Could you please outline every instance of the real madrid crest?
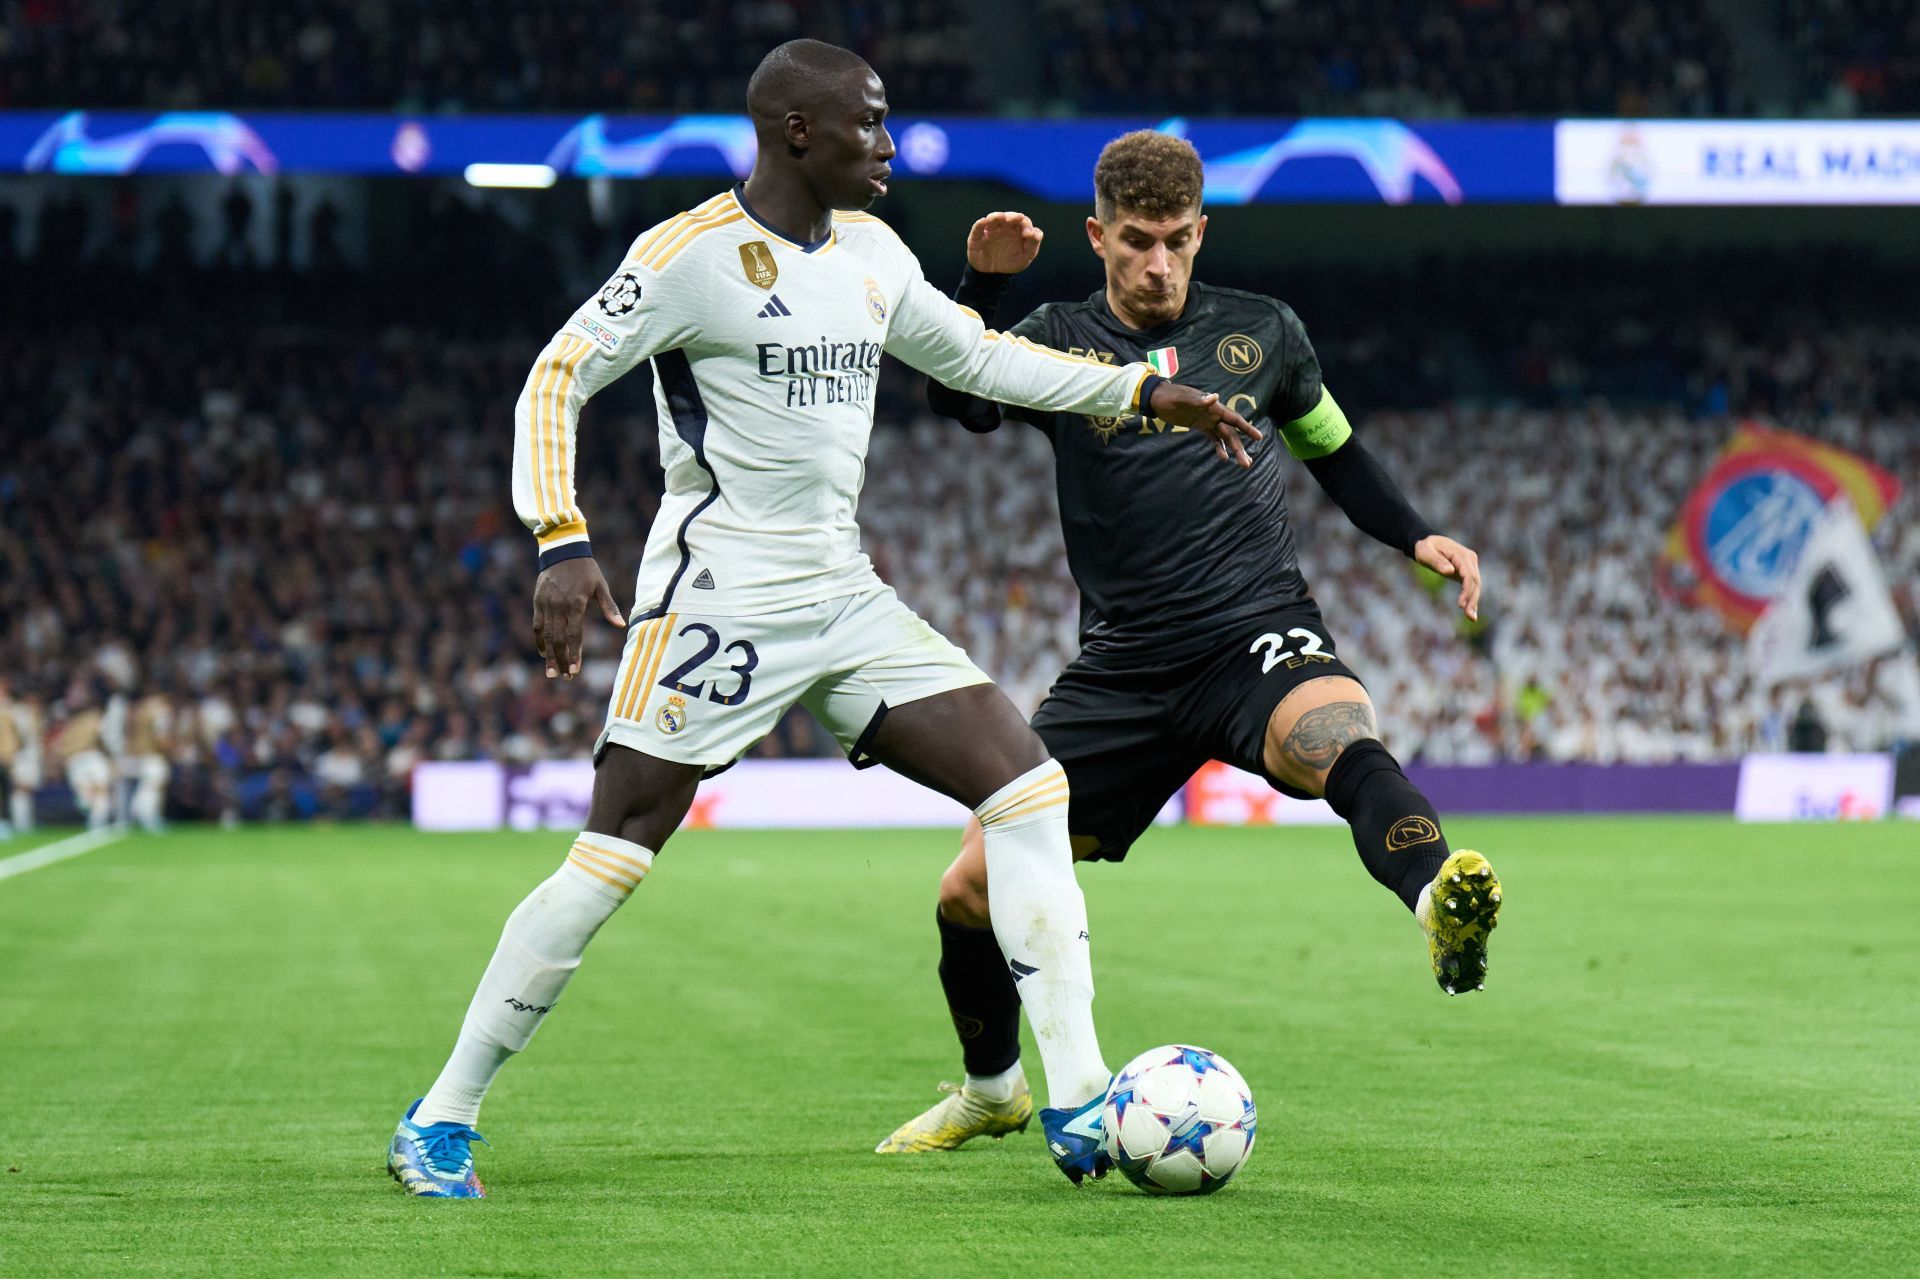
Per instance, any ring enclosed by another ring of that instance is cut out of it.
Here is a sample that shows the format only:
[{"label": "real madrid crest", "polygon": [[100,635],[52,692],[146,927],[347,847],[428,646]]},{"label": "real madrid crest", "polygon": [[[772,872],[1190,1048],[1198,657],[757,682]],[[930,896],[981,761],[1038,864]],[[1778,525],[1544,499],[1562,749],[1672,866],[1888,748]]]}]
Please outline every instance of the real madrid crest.
[{"label": "real madrid crest", "polygon": [[670,735],[680,732],[687,724],[685,697],[671,694],[656,714],[656,727],[662,732]]},{"label": "real madrid crest", "polygon": [[866,304],[870,315],[875,323],[885,323],[888,314],[887,301],[876,281],[869,277],[865,280],[866,292]]},{"label": "real madrid crest", "polygon": [[771,289],[777,280],[778,268],[768,245],[763,239],[746,243],[739,247],[739,255],[747,281],[763,289]]}]

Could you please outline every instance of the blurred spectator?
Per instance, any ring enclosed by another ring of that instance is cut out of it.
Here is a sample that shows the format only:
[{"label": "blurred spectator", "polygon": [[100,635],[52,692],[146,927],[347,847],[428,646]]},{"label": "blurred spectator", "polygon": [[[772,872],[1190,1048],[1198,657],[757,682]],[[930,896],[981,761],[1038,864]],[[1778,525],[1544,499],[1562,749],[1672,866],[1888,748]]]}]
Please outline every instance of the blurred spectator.
[{"label": "blurred spectator", "polygon": [[1808,698],[1802,701],[1788,730],[1787,744],[1789,751],[1819,753],[1826,750],[1828,733],[1812,700]]}]

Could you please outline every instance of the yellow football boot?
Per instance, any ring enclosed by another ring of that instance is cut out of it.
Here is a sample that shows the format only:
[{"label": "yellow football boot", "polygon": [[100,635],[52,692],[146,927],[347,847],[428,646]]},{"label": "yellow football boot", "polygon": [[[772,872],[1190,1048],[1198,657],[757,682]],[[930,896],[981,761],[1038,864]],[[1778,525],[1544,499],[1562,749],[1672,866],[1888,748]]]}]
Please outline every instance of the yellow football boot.
[{"label": "yellow football boot", "polygon": [[931,1108],[901,1126],[875,1148],[877,1154],[920,1153],[956,1149],[975,1137],[988,1136],[998,1140],[1008,1133],[1025,1131],[1033,1115],[1032,1093],[1023,1077],[1011,1098],[1003,1102],[994,1101],[967,1087],[943,1082],[939,1086],[941,1092],[949,1094]]},{"label": "yellow football boot", "polygon": [[1465,849],[1452,852],[1422,895],[1415,913],[1429,941],[1431,965],[1438,984],[1449,995],[1483,989],[1488,965],[1486,952],[1489,933],[1496,927],[1502,898],[1501,885],[1487,860],[1477,852]]}]

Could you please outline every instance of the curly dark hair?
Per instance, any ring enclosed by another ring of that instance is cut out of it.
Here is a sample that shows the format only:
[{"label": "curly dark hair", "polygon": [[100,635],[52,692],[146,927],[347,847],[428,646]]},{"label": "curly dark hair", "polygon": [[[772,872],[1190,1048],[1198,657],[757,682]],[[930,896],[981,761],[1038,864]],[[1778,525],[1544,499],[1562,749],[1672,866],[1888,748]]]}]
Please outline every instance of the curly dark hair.
[{"label": "curly dark hair", "polygon": [[1109,223],[1123,210],[1156,221],[1175,217],[1202,204],[1203,168],[1196,149],[1185,139],[1150,130],[1127,133],[1109,142],[1101,152],[1094,173],[1096,218]]}]

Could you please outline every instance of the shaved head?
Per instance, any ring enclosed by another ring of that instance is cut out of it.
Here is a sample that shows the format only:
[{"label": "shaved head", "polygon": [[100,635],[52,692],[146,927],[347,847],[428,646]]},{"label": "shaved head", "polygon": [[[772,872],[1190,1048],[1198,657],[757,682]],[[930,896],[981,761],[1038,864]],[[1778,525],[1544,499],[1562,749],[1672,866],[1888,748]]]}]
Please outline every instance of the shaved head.
[{"label": "shaved head", "polygon": [[811,39],[798,39],[779,45],[767,54],[748,81],[747,108],[758,126],[779,125],[790,112],[812,113],[842,97],[875,73],[862,57],[846,48]]},{"label": "shaved head", "polygon": [[883,83],[864,59],[850,50],[809,38],[781,44],[766,55],[750,78],[746,98],[757,142],[757,156],[741,197],[802,245],[822,240],[831,233],[831,211],[863,209],[886,192],[895,148],[885,124],[888,110]]}]

